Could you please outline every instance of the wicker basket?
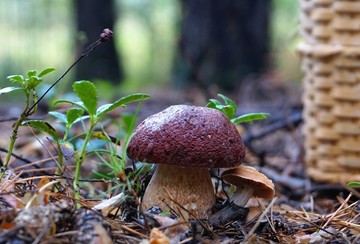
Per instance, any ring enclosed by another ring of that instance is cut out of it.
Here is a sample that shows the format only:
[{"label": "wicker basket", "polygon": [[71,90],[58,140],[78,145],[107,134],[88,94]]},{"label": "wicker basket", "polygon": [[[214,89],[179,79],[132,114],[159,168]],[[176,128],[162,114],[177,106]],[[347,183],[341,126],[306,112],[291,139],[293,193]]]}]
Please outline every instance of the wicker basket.
[{"label": "wicker basket", "polygon": [[337,47],[325,45],[313,45],[303,44],[299,46],[299,50],[303,58],[302,65],[302,69],[305,75],[303,80],[304,86],[304,93],[303,97],[304,107],[303,118],[304,116],[304,130],[306,155],[305,159],[309,175],[316,180],[321,181],[337,183],[343,183],[354,180],[360,180],[360,48],[350,47]]},{"label": "wicker basket", "polygon": [[306,43],[316,44],[321,43],[326,44],[355,45],[360,45],[360,1],[356,0],[349,1],[339,0],[301,0],[300,5],[301,11],[300,15],[301,29],[301,34]]},{"label": "wicker basket", "polygon": [[360,1],[338,0],[300,0],[301,12],[300,16],[301,26],[301,33],[305,43],[300,45],[298,49],[302,57],[302,64],[304,91],[303,99],[304,105],[303,118],[304,116],[305,158],[308,173],[314,180],[331,183],[346,183],[350,181],[360,181]]}]

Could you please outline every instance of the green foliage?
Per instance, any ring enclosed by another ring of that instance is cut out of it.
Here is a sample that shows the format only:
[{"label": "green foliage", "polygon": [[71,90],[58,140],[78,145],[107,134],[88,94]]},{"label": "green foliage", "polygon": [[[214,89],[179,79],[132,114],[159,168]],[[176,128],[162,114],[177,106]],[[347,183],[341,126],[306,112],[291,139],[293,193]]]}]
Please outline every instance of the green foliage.
[{"label": "green foliage", "polygon": [[360,187],[360,182],[349,182],[347,185],[350,187]]},{"label": "green foliage", "polygon": [[56,131],[48,122],[40,120],[27,120],[29,121],[25,121],[20,125],[27,125],[33,128],[47,133],[53,137],[53,139],[57,141],[58,139],[58,135]]},{"label": "green foliage", "polygon": [[[71,127],[76,123],[89,119],[89,125],[84,130],[85,132],[83,136],[85,137],[82,143],[80,150],[76,151],[74,155],[76,159],[76,164],[74,182],[73,184],[75,193],[75,199],[80,200],[79,187],[80,169],[82,164],[88,155],[94,153],[98,155],[103,154],[109,154],[114,156],[110,158],[122,158],[116,155],[115,150],[111,151],[97,149],[88,151],[87,146],[92,138],[96,138],[107,141],[117,143],[118,140],[109,136],[105,131],[99,132],[94,130],[98,123],[106,114],[119,107],[125,108],[128,103],[140,102],[149,98],[149,95],[141,93],[132,94],[121,98],[112,103],[103,105],[98,108],[98,95],[96,87],[92,82],[83,80],[84,81],[78,81],[73,84],[73,90],[79,100],[74,101],[65,99],[56,101],[56,104],[65,103],[74,106],[68,110],[65,115],[59,112],[50,112],[51,115],[57,118],[61,122],[65,124],[66,131],[63,139],[60,145],[62,147],[62,151],[68,150],[67,153],[72,156],[71,146],[65,143],[69,134]],[[101,160],[104,164],[114,169],[113,164],[106,163],[106,160]],[[82,115],[86,113],[89,115]]]},{"label": "green foliage", "polygon": [[25,103],[23,111],[13,126],[13,131],[11,136],[8,150],[4,164],[1,168],[0,175],[0,180],[6,170],[12,154],[17,137],[17,133],[20,126],[25,125],[34,126],[32,127],[40,128],[49,133],[56,134],[50,125],[40,121],[32,121],[25,122],[26,118],[36,112],[38,106],[30,106],[33,104],[35,105],[37,101],[37,94],[36,89],[43,81],[43,76],[47,75],[55,70],[54,68],[46,68],[39,73],[34,70],[29,70],[26,74],[26,78],[21,75],[11,75],[6,78],[18,86],[11,86],[0,89],[0,95],[9,93],[20,90],[24,92],[25,96]]},{"label": "green foliage", "polygon": [[237,106],[235,102],[229,98],[221,94],[217,94],[223,101],[223,103],[220,101],[216,99],[209,99],[209,103],[205,106],[207,107],[219,110],[220,111],[226,115],[233,124],[248,123],[252,123],[257,120],[262,120],[266,119],[271,115],[267,113],[250,113],[242,115],[235,117],[236,115],[237,110]]}]

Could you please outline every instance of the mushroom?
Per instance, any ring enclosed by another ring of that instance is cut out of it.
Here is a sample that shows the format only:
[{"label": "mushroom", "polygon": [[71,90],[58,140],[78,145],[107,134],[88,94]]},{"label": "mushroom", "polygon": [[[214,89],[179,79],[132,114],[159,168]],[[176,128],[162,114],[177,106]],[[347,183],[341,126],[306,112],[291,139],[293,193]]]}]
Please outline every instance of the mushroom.
[{"label": "mushroom", "polygon": [[209,209],[215,204],[214,190],[208,168],[226,168],[238,166],[243,161],[245,154],[245,148],[241,138],[236,128],[224,114],[217,110],[210,108],[185,105],[175,105],[145,119],[136,129],[128,145],[127,154],[130,159],[157,164],[157,168],[148,185],[143,197],[142,206],[144,210],[156,205],[164,210],[173,209],[178,209],[178,203],[196,218],[207,218]]},{"label": "mushroom", "polygon": [[275,193],[274,186],[273,182],[269,179],[263,174],[258,171],[254,168],[249,166],[239,166],[239,167],[228,169],[222,172],[221,177],[224,181],[235,186],[236,188],[235,193],[230,197],[230,201],[234,202],[238,206],[244,207],[248,201],[252,197],[256,197],[266,199],[272,199]]}]

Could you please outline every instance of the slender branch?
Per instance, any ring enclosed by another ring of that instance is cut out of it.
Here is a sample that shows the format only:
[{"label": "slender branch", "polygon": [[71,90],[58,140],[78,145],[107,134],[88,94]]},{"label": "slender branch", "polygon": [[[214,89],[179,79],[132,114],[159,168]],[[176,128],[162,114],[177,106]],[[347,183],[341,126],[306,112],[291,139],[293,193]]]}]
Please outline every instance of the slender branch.
[{"label": "slender branch", "polygon": [[52,84],[36,102],[27,110],[26,115],[27,116],[29,116],[32,112],[32,111],[38,104],[54,86],[67,75],[67,74],[79,61],[85,57],[92,51],[101,44],[108,41],[112,38],[113,32],[109,29],[107,28],[103,30],[103,31],[100,35],[99,39],[97,40],[86,48],[84,50],[82,53],[68,69]]}]

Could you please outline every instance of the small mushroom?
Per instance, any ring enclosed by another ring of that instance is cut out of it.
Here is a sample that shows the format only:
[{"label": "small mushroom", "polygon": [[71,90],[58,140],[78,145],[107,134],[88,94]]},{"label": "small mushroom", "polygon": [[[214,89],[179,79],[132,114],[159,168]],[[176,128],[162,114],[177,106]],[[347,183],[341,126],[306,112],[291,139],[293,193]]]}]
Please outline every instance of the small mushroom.
[{"label": "small mushroom", "polygon": [[263,174],[259,172],[254,168],[249,166],[240,166],[235,168],[229,169],[222,172],[221,177],[224,181],[236,187],[235,193],[230,197],[230,201],[234,202],[238,206],[244,207],[248,201],[252,197],[256,197],[266,199],[271,199],[274,197],[275,191],[273,182],[269,179]]},{"label": "small mushroom", "polygon": [[129,143],[127,150],[128,157],[134,160],[158,164],[155,172],[143,196],[142,207],[145,211],[156,204],[164,210],[173,209],[178,209],[178,203],[197,218],[207,218],[209,209],[215,204],[214,190],[208,168],[226,168],[238,166],[243,161],[245,154],[245,148],[241,138],[236,128],[223,113],[211,108],[183,105],[175,105],[147,118],[137,127],[133,136]]}]

